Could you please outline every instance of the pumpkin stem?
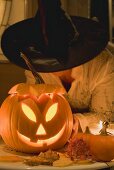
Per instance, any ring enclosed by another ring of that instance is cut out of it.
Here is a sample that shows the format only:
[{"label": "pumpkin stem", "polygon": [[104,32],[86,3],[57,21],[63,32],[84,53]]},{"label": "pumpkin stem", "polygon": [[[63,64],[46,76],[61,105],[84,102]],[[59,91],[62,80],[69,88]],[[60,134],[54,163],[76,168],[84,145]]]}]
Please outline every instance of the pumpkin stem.
[{"label": "pumpkin stem", "polygon": [[31,59],[27,59],[29,58],[27,57],[22,53],[21,52],[21,56],[24,60],[28,67],[32,73],[36,81],[35,84],[44,84],[45,83],[41,76],[39,75],[33,66],[30,60]]},{"label": "pumpkin stem", "polygon": [[109,122],[108,121],[104,121],[102,124],[103,126],[99,133],[101,134],[99,135],[109,135],[109,132],[107,132],[107,129],[109,125]]}]

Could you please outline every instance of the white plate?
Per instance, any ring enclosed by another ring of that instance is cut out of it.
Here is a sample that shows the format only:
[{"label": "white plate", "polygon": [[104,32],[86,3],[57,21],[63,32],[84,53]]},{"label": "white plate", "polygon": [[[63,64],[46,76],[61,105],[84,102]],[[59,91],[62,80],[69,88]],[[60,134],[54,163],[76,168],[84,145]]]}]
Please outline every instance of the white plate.
[{"label": "white plate", "polygon": [[63,170],[95,170],[107,168],[109,167],[105,164],[103,163],[96,163],[92,165],[79,165],[73,166],[63,167],[59,167],[43,166],[36,166],[32,167],[24,165],[25,164],[17,163],[9,163],[5,164],[7,163],[3,164],[3,163],[1,164],[0,162],[0,170],[60,170],[58,169]]},{"label": "white plate", "polygon": [[[84,165],[79,164],[71,166],[63,167],[59,167],[43,166],[45,165],[39,166],[28,166],[26,165],[22,162],[14,162],[16,163],[8,162],[0,162],[0,170],[37,170],[35,169],[40,170],[60,170],[58,169],[63,170],[91,170],[108,168],[108,165],[105,163],[95,162],[97,163],[83,164]],[[22,156],[22,155],[17,153],[13,151],[8,150],[5,144],[1,141],[0,144],[0,156],[11,156],[18,155],[16,156],[24,157],[24,158],[28,156]]]}]

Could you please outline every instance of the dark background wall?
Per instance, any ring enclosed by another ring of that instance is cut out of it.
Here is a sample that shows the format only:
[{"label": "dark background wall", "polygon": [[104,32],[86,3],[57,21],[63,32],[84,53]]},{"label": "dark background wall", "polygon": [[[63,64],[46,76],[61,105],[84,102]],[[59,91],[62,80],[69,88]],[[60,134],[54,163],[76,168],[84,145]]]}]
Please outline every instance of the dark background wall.
[{"label": "dark background wall", "polygon": [[100,22],[101,22],[104,27],[107,31],[108,34],[109,32],[109,13],[108,9],[109,11],[108,0],[91,0],[91,1],[90,5],[91,3],[90,10],[90,17],[97,17],[99,21]]},{"label": "dark background wall", "polygon": [[10,88],[19,83],[24,82],[25,82],[25,80],[24,69],[21,68],[17,66],[10,63],[1,63],[0,66],[0,106],[1,104],[6,97],[8,96],[8,92],[10,89]]}]

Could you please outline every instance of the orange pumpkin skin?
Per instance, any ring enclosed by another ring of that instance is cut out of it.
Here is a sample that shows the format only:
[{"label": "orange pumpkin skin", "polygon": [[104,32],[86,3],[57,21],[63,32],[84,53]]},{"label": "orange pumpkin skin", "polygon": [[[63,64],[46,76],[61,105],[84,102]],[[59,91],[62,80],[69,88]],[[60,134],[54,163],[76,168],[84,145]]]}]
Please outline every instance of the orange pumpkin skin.
[{"label": "orange pumpkin skin", "polygon": [[107,161],[112,161],[110,160],[114,159],[114,138],[113,136],[103,135],[96,135],[84,133],[77,133],[76,138],[79,139],[83,139],[86,143],[90,150],[91,154],[92,154],[94,159],[97,161],[102,161],[106,162]]},{"label": "orange pumpkin skin", "polygon": [[114,159],[114,136],[102,135],[91,135],[90,146],[91,153],[92,153],[97,161],[112,161],[110,160]]},{"label": "orange pumpkin skin", "polygon": [[[0,133],[5,143],[12,148],[18,151],[24,152],[27,153],[38,153],[41,151],[45,151],[49,149],[53,149],[54,150],[63,147],[70,137],[71,135],[73,124],[73,119],[71,110],[69,105],[67,101],[61,94],[53,93],[49,94],[43,93],[43,94],[36,98],[36,96],[32,95],[23,95],[13,94],[7,97],[1,106],[0,115]],[[51,106],[54,106],[54,104],[57,105],[56,111],[51,119],[46,115],[51,113],[52,112],[48,113]],[[30,116],[31,115],[27,116],[28,112],[24,113],[25,111],[22,106],[24,106],[23,105],[32,110],[31,114],[33,115],[32,119],[30,121]],[[41,124],[43,125],[45,132],[43,134],[39,131],[38,130]],[[46,116],[48,120],[47,122],[46,120]],[[60,135],[57,137],[58,133]],[[35,117],[35,122],[34,120]]]}]

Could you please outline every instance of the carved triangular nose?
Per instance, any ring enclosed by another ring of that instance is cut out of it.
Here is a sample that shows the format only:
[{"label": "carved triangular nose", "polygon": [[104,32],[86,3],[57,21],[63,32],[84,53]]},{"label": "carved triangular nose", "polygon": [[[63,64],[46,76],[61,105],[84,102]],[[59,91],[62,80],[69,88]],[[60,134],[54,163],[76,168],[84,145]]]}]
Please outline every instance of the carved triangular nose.
[{"label": "carved triangular nose", "polygon": [[37,130],[36,135],[45,135],[46,133],[46,132],[42,124],[41,123]]}]

